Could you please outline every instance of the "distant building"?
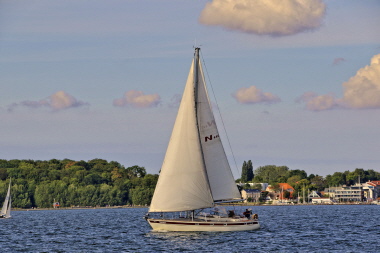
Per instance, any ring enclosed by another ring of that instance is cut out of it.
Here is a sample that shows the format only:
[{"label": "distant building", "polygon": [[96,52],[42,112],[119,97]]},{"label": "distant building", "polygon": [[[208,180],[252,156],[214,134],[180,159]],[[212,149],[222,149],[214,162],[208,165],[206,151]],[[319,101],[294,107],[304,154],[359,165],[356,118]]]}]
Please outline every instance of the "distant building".
[{"label": "distant building", "polygon": [[324,194],[329,196],[333,200],[337,202],[371,202],[377,200],[380,196],[380,181],[367,181],[369,182],[348,186],[344,185],[339,187],[333,187],[325,188]]},{"label": "distant building", "polygon": [[[306,196],[313,204],[330,204],[334,202],[371,202],[375,201],[380,203],[380,181],[367,181],[369,182],[349,186],[343,185],[344,186],[326,188],[321,192],[313,191]],[[241,191],[243,198],[246,199],[251,198],[252,202],[258,202],[262,191],[268,191],[269,193],[266,198],[266,201],[273,201],[273,203],[290,203],[294,197],[293,195],[295,191],[293,187],[286,183],[279,183],[276,190],[270,185],[266,183],[248,183],[251,187],[255,185],[260,184],[262,188],[261,190],[253,189],[245,189]],[[285,198],[285,192],[289,192],[289,198]],[[246,184],[238,184],[243,186]]]},{"label": "distant building", "polygon": [[312,191],[308,196],[308,198],[312,199],[315,198],[321,198],[322,197],[320,193],[316,191]]},{"label": "distant building", "polygon": [[312,191],[309,195],[308,193],[308,197],[309,201],[311,198],[311,203],[314,204],[332,204],[333,202],[330,197],[323,197],[323,196],[322,192],[314,191]]},{"label": "distant building", "polygon": [[364,197],[363,188],[364,187],[360,184],[358,184],[351,186],[347,186],[343,185],[341,188],[336,190],[334,199],[339,202],[362,202]]},{"label": "distant building", "polygon": [[378,199],[380,196],[380,181],[369,181],[367,182],[362,184],[363,188],[364,201],[370,202],[378,200]]},{"label": "distant building", "polygon": [[330,198],[334,198],[335,196],[336,189],[337,190],[339,190],[343,187],[328,187],[330,188],[325,188],[324,191],[324,195],[328,195]]},{"label": "distant building", "polygon": [[242,197],[244,200],[245,198],[244,202],[248,202],[249,197],[250,198],[250,202],[259,202],[259,198],[261,197],[261,191],[256,189],[244,189],[241,191]]},{"label": "distant building", "polygon": [[279,183],[279,191],[275,191],[271,185],[269,185],[266,189],[266,191],[270,192],[272,199],[280,200],[284,200],[288,199],[288,198],[285,198],[284,195],[285,192],[289,192],[289,197],[290,198],[293,198],[294,188],[287,183]]}]

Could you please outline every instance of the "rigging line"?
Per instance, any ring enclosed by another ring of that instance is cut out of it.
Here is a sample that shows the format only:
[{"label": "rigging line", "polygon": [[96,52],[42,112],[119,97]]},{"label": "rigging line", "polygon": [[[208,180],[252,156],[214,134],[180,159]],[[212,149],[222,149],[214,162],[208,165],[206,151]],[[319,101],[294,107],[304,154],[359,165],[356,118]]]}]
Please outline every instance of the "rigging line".
[{"label": "rigging line", "polygon": [[212,86],[210,78],[208,72],[206,64],[201,50],[200,52],[201,56],[205,70],[207,76],[208,82],[210,85],[212,93],[213,93],[214,99],[218,109],[218,113],[221,119],[222,124],[224,132],[225,132],[228,144],[231,151],[235,166],[236,171],[237,171],[238,175],[238,177],[240,172],[237,166],[237,164],[234,153],[233,152],[231,145],[226,129],[222,116],[220,110],[220,108],[217,101],[214,90],[213,91],[213,86]]}]

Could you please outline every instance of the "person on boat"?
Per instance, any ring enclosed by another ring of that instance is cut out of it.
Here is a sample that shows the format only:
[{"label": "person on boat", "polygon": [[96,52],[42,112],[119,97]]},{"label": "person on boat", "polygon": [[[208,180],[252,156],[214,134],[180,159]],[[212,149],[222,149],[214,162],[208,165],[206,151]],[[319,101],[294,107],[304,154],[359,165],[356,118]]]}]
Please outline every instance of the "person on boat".
[{"label": "person on boat", "polygon": [[250,219],[251,213],[251,211],[247,209],[245,209],[247,210],[243,213],[246,218],[249,219]]}]

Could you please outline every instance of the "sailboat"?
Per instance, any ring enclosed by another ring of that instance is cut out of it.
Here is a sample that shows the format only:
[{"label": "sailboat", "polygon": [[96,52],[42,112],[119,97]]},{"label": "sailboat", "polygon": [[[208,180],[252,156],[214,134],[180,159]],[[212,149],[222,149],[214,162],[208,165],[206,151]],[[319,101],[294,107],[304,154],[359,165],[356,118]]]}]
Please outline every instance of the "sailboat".
[{"label": "sailboat", "polygon": [[11,209],[11,197],[10,193],[11,181],[9,183],[7,194],[0,213],[0,218],[9,218],[12,216],[10,215]]},{"label": "sailboat", "polygon": [[[226,210],[223,205],[218,207],[218,203],[235,202],[243,200],[235,182],[220,138],[212,110],[209,98],[200,57],[200,48],[196,47],[195,51],[179,109],[154,193],[149,210],[145,218],[153,230],[176,231],[231,231],[252,230],[260,228],[257,214],[245,216],[236,214],[231,210]],[[207,212],[208,208],[212,210]]]}]

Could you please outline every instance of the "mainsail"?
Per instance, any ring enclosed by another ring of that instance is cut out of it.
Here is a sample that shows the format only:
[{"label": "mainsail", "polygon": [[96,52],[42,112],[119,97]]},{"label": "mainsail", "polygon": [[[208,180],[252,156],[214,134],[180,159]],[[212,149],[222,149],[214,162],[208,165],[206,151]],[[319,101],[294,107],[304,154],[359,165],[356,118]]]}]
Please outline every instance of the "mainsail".
[{"label": "mainsail", "polygon": [[4,218],[9,218],[10,216],[11,204],[11,200],[10,191],[11,183],[10,181],[6,197],[2,207],[0,215],[6,217]]},{"label": "mainsail", "polygon": [[212,207],[216,201],[225,200],[240,199],[241,197],[234,181],[230,167],[221,142],[211,107],[204,78],[202,67],[199,57],[199,48],[196,48],[194,59],[192,63],[179,109],[161,171],[150,207],[149,212],[169,212],[193,210],[203,208]]}]

